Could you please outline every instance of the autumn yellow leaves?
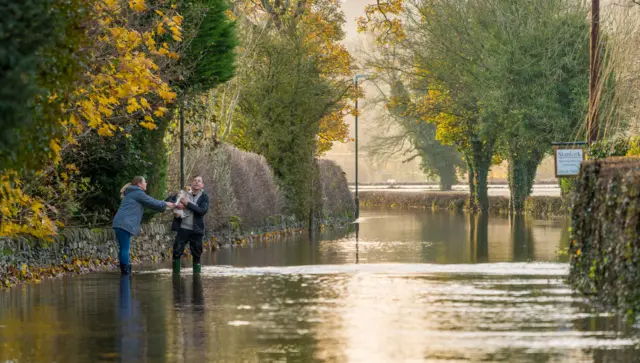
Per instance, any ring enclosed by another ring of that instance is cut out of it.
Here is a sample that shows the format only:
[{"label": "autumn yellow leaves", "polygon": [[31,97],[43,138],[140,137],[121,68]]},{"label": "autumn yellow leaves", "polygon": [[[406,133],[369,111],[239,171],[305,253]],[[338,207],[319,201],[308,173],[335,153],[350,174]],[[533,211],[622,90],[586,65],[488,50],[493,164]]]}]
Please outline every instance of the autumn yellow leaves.
[{"label": "autumn yellow leaves", "polygon": [[[86,127],[97,130],[100,136],[112,136],[123,129],[121,124],[129,122],[140,122],[141,126],[151,130],[156,128],[154,117],[163,117],[167,110],[164,104],[174,102],[177,96],[162,77],[158,64],[180,58],[172,47],[182,40],[181,24],[183,18],[172,8],[151,10],[143,0],[132,0],[128,2],[129,9],[120,7],[120,2],[113,0],[104,2],[97,2],[93,9],[97,21],[92,31],[97,40],[92,46],[90,69],[87,73],[84,87],[79,87],[75,94],[77,101],[71,105],[69,112],[69,123],[74,126],[68,129],[68,137],[82,133]],[[153,18],[142,27],[128,20],[131,11]]]},{"label": "autumn yellow leaves", "polygon": [[[42,195],[54,193],[62,195],[80,187],[81,183],[72,177],[77,174],[77,168],[72,164],[61,166],[61,153],[64,149],[78,144],[78,138],[94,129],[101,137],[110,137],[118,135],[128,136],[126,129],[137,124],[149,130],[157,129],[156,119],[167,116],[168,105],[176,101],[177,94],[170,86],[162,70],[178,59],[177,47],[182,40],[182,16],[176,11],[176,6],[167,1],[155,1],[153,7],[144,0],[103,0],[91,2],[84,23],[86,27],[80,57],[84,57],[82,74],[77,77],[70,95],[53,94],[45,102],[61,104],[59,129],[63,131],[49,141],[48,158],[43,169],[36,172],[36,177],[56,181],[56,192],[30,193],[24,190],[20,174],[13,170],[4,170],[0,176],[0,209],[2,216],[0,227],[0,236],[28,234],[38,237],[48,237],[54,235],[61,222],[55,222],[49,216],[54,213],[43,206],[49,205]],[[65,102],[59,102],[63,95]]]}]

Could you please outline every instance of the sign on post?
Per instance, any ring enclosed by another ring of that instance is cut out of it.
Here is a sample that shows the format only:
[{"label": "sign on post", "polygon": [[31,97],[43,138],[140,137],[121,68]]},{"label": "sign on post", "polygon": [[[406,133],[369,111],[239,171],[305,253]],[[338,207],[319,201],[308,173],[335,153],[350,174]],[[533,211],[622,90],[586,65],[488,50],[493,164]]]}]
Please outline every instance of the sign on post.
[{"label": "sign on post", "polygon": [[583,143],[558,143],[554,145],[555,173],[556,177],[560,177],[575,176],[579,174],[581,162],[585,159],[584,149],[582,147]]}]

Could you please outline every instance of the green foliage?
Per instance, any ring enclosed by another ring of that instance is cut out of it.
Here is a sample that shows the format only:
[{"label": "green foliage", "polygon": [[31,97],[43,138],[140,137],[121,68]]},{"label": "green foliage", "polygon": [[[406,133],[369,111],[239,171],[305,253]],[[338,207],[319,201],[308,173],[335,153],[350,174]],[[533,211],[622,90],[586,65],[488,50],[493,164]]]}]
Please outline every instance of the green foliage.
[{"label": "green foliage", "polygon": [[184,50],[180,65],[184,74],[184,81],[180,83],[182,88],[199,91],[204,91],[214,88],[219,84],[229,80],[235,75],[235,60],[236,56],[235,49],[238,44],[238,40],[235,33],[235,23],[229,19],[226,12],[230,9],[229,0],[190,0],[181,2],[181,11],[185,18],[185,34],[193,37]]},{"label": "green foliage", "polygon": [[408,7],[407,23],[406,30],[408,37],[417,40],[408,42],[406,51],[410,56],[402,57],[409,63],[403,66],[416,67],[418,76],[411,80],[411,86],[417,94],[424,95],[423,118],[437,126],[438,139],[455,146],[463,155],[471,174],[472,186],[470,198],[472,209],[478,208],[484,211],[488,210],[487,178],[498,136],[501,130],[498,124],[498,117],[493,112],[481,112],[483,108],[482,98],[487,95],[485,79],[488,70],[484,59],[489,54],[481,49],[489,46],[488,41],[490,37],[485,30],[487,9],[476,3],[466,2],[462,7],[458,2],[447,0],[431,0],[429,1],[410,1],[416,8]]},{"label": "green foliage", "polygon": [[0,131],[0,170],[10,168],[25,171],[41,167],[46,156],[50,151],[49,142],[53,137],[59,135],[59,120],[62,116],[61,107],[69,93],[71,83],[79,74],[78,70],[83,58],[78,49],[84,38],[84,34],[79,24],[84,18],[86,9],[80,0],[26,0],[22,1],[5,1],[0,4],[3,20],[0,24],[0,103],[1,124]]},{"label": "green foliage", "polygon": [[575,131],[583,121],[587,108],[587,101],[589,58],[588,40],[589,28],[584,19],[586,10],[579,6],[569,10],[565,0],[551,0],[535,5],[524,5],[511,2],[495,2],[486,15],[496,19],[487,28],[487,62],[495,65],[485,74],[487,78],[486,95],[481,98],[486,111],[499,117],[501,127],[500,138],[502,152],[509,163],[509,180],[511,195],[512,212],[518,213],[523,211],[525,198],[530,194],[538,167],[544,156],[550,152],[552,141],[576,138]]},{"label": "green foliage", "polygon": [[575,190],[576,181],[574,177],[562,177],[564,178],[559,178],[559,182],[561,191],[561,196],[564,201],[566,205],[568,205],[573,194]]},{"label": "green foliage", "polygon": [[100,220],[105,222],[111,219],[119,207],[121,200],[120,193],[121,187],[137,175],[145,176],[148,181],[147,193],[155,198],[164,200],[165,196],[167,157],[167,152],[163,142],[163,138],[168,123],[165,119],[157,122],[159,129],[152,131],[144,130],[140,128],[129,130],[132,136],[128,138],[104,138],[93,133],[80,140],[79,148],[73,152],[65,153],[63,157],[64,164],[75,164],[79,171],[81,177],[90,179],[92,188],[84,198],[81,208],[84,214],[97,214]]},{"label": "green foliage", "polygon": [[590,145],[587,151],[587,158],[595,160],[603,159],[609,157],[626,156],[630,149],[630,140],[622,137],[617,138],[612,140],[604,140],[594,143]]},{"label": "green foliage", "polygon": [[299,36],[283,34],[279,35],[273,34],[258,45],[257,58],[263,60],[255,65],[251,72],[252,86],[241,96],[240,105],[244,120],[239,132],[243,133],[246,142],[241,146],[249,151],[257,152],[266,158],[280,184],[286,198],[288,212],[294,214],[299,220],[307,220],[312,202],[312,184],[315,173],[314,160],[316,149],[316,136],[319,130],[319,120],[332,110],[340,96],[335,88],[326,80],[321,77],[320,71],[308,56],[308,52]]},{"label": "green foliage", "polygon": [[229,223],[234,231],[238,231],[240,228],[242,221],[242,220],[240,217],[236,216],[230,216],[229,219]]},{"label": "green foliage", "polygon": [[[138,174],[145,176],[149,183],[147,193],[157,199],[165,199],[168,158],[164,140],[170,121],[167,117],[156,121],[157,129],[150,131],[134,126],[124,131],[131,134],[131,138],[103,138],[93,133],[79,140],[80,144],[76,151],[64,154],[64,163],[74,163],[78,168],[81,176],[91,180],[93,188],[85,200],[81,209],[88,214],[96,213],[105,221],[110,220],[120,204],[120,188]],[[193,0],[180,2],[180,11],[184,17],[184,35],[189,38],[179,64],[171,66],[182,73],[180,79],[172,84],[190,91],[207,91],[234,76],[235,47],[238,43],[234,33],[235,23],[229,20],[225,12],[229,7],[227,0]],[[148,218],[153,214],[148,211],[144,217]]]},{"label": "green foliage", "polygon": [[627,152],[626,156],[640,156],[640,137],[633,137],[630,141],[629,145],[629,149]]},{"label": "green foliage", "polygon": [[602,306],[627,313],[630,318],[637,317],[640,310],[640,274],[637,267],[640,263],[640,225],[637,216],[640,211],[640,192],[637,181],[640,158],[616,159],[591,160],[583,164],[582,171],[576,182],[576,190],[571,220],[570,266],[569,281],[578,291]]},{"label": "green foliage", "polygon": [[402,73],[416,103],[419,117],[436,125],[437,138],[458,148],[468,165],[472,182],[472,197],[483,211],[488,209],[486,179],[494,156],[508,160],[513,211],[522,212],[526,198],[530,193],[538,165],[549,152],[553,141],[575,139],[579,125],[584,119],[587,103],[589,56],[588,41],[589,27],[585,19],[589,13],[586,7],[563,0],[538,1],[526,3],[512,1],[484,0],[463,2],[452,0],[407,0],[402,15],[404,37],[379,52],[392,52],[394,56],[371,66],[377,70],[414,68],[415,72]]}]

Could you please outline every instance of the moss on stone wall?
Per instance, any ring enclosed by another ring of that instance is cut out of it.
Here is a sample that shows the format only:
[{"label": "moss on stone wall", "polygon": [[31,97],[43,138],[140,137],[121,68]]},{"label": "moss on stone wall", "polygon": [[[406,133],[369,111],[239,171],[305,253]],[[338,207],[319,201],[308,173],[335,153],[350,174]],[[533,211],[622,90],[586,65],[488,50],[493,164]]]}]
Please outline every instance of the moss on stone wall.
[{"label": "moss on stone wall", "polygon": [[626,313],[630,317],[635,317],[640,310],[640,158],[631,157],[627,158],[613,158],[583,162],[580,174],[576,182],[572,211],[572,234],[569,252],[571,259],[569,280],[578,291],[589,297],[600,306]]}]

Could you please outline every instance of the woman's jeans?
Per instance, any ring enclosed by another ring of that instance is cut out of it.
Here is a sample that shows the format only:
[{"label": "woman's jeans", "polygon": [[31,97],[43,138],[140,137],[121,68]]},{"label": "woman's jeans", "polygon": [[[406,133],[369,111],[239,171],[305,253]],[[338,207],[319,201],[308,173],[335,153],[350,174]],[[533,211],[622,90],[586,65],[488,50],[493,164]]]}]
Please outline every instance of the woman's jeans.
[{"label": "woman's jeans", "polygon": [[115,233],[119,246],[119,252],[118,256],[120,264],[130,265],[130,248],[131,234],[125,230],[120,228],[114,228]]}]

